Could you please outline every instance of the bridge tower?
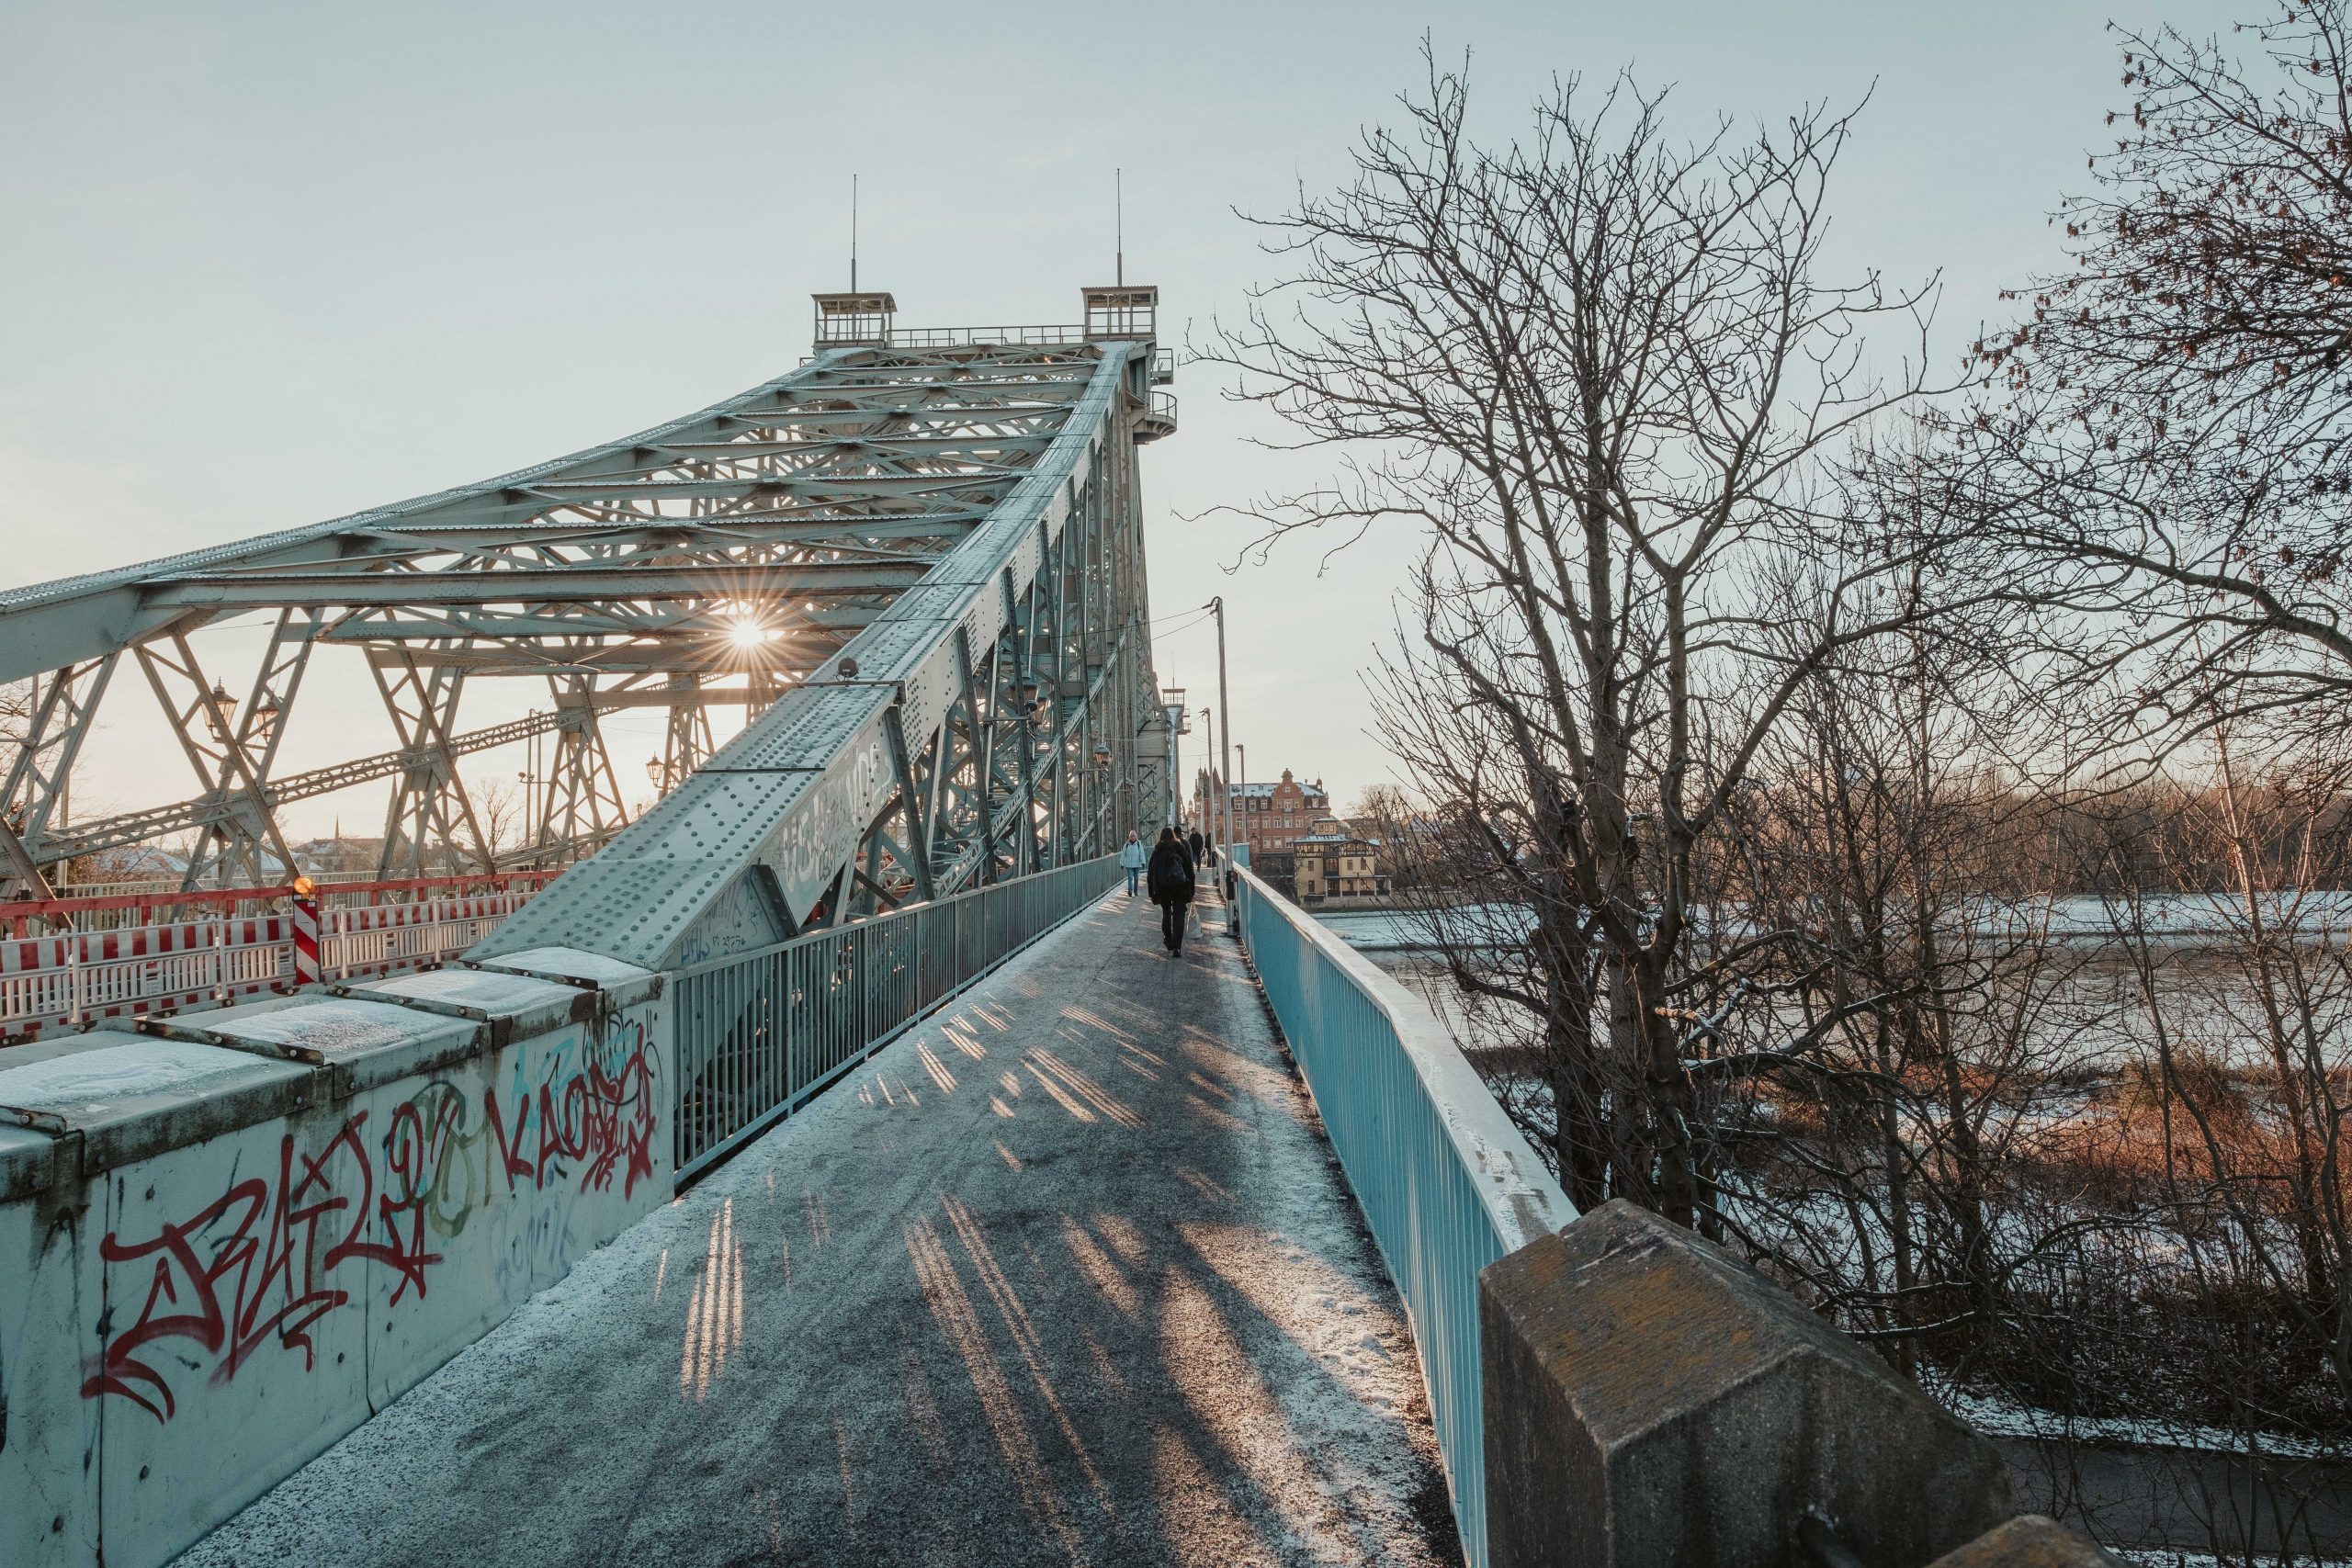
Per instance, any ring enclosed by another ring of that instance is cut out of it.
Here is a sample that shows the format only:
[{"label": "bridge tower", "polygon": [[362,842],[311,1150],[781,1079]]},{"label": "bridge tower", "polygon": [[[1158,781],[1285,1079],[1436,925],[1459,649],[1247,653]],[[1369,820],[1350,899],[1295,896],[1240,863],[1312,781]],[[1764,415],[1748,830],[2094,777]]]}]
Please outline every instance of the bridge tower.
[{"label": "bridge tower", "polygon": [[[1156,830],[1168,815],[1166,739],[1153,673],[1136,449],[1175,428],[1168,358],[1155,343],[1155,288],[1087,288],[1076,328],[898,329],[894,297],[880,291],[815,296],[815,355],[761,408],[756,438],[778,446],[822,446],[877,494],[833,501],[859,514],[833,549],[863,558],[919,532],[928,544],[921,577],[777,687],[773,702],[654,807],[501,928],[478,956],[561,943],[656,967],[699,962],[782,941],[813,928],[1112,852],[1130,829]],[[963,523],[944,533],[937,513],[960,507]]]}]

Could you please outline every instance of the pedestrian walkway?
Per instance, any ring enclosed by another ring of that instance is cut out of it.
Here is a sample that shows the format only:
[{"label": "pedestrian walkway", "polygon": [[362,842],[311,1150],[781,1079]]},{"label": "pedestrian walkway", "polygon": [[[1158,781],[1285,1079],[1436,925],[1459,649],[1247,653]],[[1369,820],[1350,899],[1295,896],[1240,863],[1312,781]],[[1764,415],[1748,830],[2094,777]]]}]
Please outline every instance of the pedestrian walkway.
[{"label": "pedestrian walkway", "polygon": [[1182,957],[1162,953],[1157,911],[1120,891],[878,1055],[862,1072],[626,1235],[183,1558],[190,1565],[315,1563],[1413,1564],[1460,1562],[1411,1344],[1401,1311],[1215,903],[1197,912]]}]

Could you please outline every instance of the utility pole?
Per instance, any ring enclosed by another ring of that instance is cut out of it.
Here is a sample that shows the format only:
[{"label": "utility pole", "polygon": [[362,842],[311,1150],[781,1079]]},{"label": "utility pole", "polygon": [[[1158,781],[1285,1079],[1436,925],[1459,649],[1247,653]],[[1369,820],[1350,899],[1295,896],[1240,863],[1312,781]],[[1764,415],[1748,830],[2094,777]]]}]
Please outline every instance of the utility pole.
[{"label": "utility pole", "polygon": [[[1218,706],[1226,716],[1225,739],[1229,749],[1231,722],[1231,712],[1227,689],[1225,615],[1221,595],[1213,598],[1208,606],[1216,615],[1217,630],[1217,657],[1219,687]],[[1230,758],[1227,751],[1218,752],[1220,780],[1227,787],[1223,814],[1225,840],[1230,843],[1232,807]],[[1233,922],[1228,903],[1227,921],[1229,930]]]}]

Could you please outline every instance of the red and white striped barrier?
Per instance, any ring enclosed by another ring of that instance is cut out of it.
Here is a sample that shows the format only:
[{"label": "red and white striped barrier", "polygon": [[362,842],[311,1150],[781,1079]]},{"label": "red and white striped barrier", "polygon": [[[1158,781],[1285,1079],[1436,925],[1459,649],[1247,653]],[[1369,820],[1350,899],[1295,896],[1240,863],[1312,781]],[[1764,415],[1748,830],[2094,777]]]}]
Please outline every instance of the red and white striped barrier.
[{"label": "red and white striped barrier", "polygon": [[318,906],[314,896],[306,889],[298,893],[292,903],[292,941],[295,975],[299,984],[318,984],[322,977]]},{"label": "red and white striped barrier", "polygon": [[326,972],[340,978],[389,974],[426,960],[462,952],[488,935],[502,919],[526,902],[530,893],[518,891],[427,900],[413,903],[356,907],[326,911],[322,945],[322,963]]},{"label": "red and white striped barrier", "polygon": [[0,1046],[109,1018],[164,1013],[328,981],[382,977],[453,957],[481,942],[506,916],[527,901],[534,889],[517,887],[499,893],[321,910],[316,895],[293,897],[289,914],[220,918],[0,941]]},{"label": "red and white striped barrier", "polygon": [[290,922],[284,917],[264,915],[0,942],[0,1040],[17,1042],[58,1027],[79,1025],[107,1018],[164,1011],[278,989],[291,980]]}]

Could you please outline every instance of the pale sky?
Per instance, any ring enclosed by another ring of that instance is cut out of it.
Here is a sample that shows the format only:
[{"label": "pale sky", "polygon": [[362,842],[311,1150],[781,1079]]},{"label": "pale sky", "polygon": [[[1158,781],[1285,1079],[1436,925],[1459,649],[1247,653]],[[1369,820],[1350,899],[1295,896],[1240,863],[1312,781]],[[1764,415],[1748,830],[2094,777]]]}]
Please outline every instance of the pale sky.
[{"label": "pale sky", "polygon": [[[1182,344],[1271,272],[1234,208],[1266,211],[1339,177],[1358,127],[1391,118],[1427,28],[1444,56],[1470,50],[1476,118],[1508,134],[1551,74],[1634,69],[1690,116],[1781,117],[1810,97],[1849,103],[1877,84],[1834,194],[1838,256],[1908,279],[1942,269],[1945,349],[2003,311],[1996,291],[2057,259],[2045,215],[2062,192],[2079,189],[2120,74],[2108,17],[2217,29],[2235,12],[2213,6],[2038,3],[1280,5],[678,6],[606,4],[82,4],[0,0],[0,581],[34,582],[305,523],[484,477],[640,429],[774,377],[807,353],[809,292],[845,286],[849,174],[862,176],[862,283],[896,291],[904,325],[1068,321],[1080,287],[1111,278],[1113,168],[1125,168],[1127,279],[1161,287],[1163,339]],[[1228,576],[1243,531],[1181,519],[1325,465],[1247,446],[1251,422],[1200,369],[1179,372],[1182,430],[1144,457],[1153,608],[1164,621],[1221,592],[1229,604],[1233,708],[1252,777],[1323,777],[1341,804],[1387,776],[1356,673],[1390,622],[1412,541],[1400,531],[1338,556],[1295,545]],[[356,662],[307,691],[280,766],[287,771],[386,748],[391,735]],[[82,811],[192,795],[194,779],[126,720],[93,750]],[[1160,674],[1214,703],[1214,646],[1204,625],[1160,639]],[[293,830],[376,829],[382,785],[293,815]],[[660,721],[646,712],[613,720],[625,789],[635,790]],[[495,722],[544,693],[469,695],[466,724]]]}]

